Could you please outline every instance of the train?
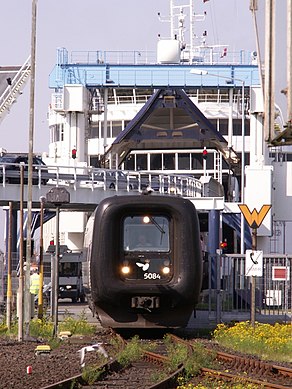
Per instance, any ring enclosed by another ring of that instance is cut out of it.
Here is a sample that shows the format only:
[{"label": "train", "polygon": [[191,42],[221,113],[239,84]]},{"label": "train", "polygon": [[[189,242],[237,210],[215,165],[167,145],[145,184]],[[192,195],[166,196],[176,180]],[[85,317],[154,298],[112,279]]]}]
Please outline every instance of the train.
[{"label": "train", "polygon": [[121,328],[179,328],[186,327],[198,301],[202,282],[202,256],[200,238],[199,218],[195,207],[191,201],[178,196],[151,194],[140,194],[112,196],[101,201],[87,222],[84,239],[83,284],[89,306],[103,327]]}]

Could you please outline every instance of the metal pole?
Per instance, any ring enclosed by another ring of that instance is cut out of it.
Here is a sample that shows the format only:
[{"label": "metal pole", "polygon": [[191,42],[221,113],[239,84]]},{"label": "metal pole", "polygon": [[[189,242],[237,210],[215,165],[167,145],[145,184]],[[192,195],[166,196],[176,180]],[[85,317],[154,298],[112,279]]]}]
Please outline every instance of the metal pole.
[{"label": "metal pole", "polygon": [[20,240],[19,249],[19,292],[18,299],[19,297],[18,306],[19,311],[18,320],[18,341],[22,342],[23,338],[23,318],[24,308],[23,304],[24,290],[23,291],[24,285],[24,265],[23,256],[24,258],[23,251],[23,209],[24,187],[24,167],[22,163],[20,166],[20,198],[19,231]]},{"label": "metal pole", "polygon": [[7,303],[6,318],[6,322],[8,330],[10,330],[11,326],[11,313],[12,293],[12,289],[11,272],[12,250],[12,202],[9,202],[9,221],[8,242],[8,247],[7,268]]},{"label": "metal pole", "polygon": [[292,64],[292,24],[292,0],[287,0],[287,120],[289,123],[292,119],[292,89],[291,91],[292,85],[292,74],[291,70]]},{"label": "metal pole", "polygon": [[31,303],[30,286],[30,275],[31,253],[31,233],[32,211],[32,180],[33,148],[34,126],[35,81],[35,73],[36,51],[36,26],[37,4],[37,0],[32,0],[32,19],[31,42],[31,64],[30,87],[30,103],[29,126],[29,141],[28,164],[28,185],[27,208],[27,236],[26,259],[25,293],[24,297],[25,301],[24,305],[25,311],[25,335],[28,339],[30,332],[29,326],[30,320]]},{"label": "metal pole", "polygon": [[[255,304],[256,284],[256,278],[257,277],[253,276],[251,278],[251,324],[254,329],[255,325],[255,318],[256,314],[255,309]],[[257,228],[253,228],[252,231],[252,250],[255,251],[256,251],[257,247]]]},{"label": "metal pole", "polygon": [[260,78],[262,89],[264,84],[263,79],[262,60],[262,59],[259,41],[258,25],[257,18],[256,14],[258,10],[258,0],[251,0],[250,3],[250,9],[252,13],[253,20],[256,39],[256,40],[257,60]]},{"label": "metal pole", "polygon": [[[107,143],[108,140],[106,139],[108,138],[107,133],[108,132],[107,129],[108,122],[107,121],[108,100],[108,88],[105,88],[104,91],[104,118],[103,135],[103,140],[104,154],[106,153]],[[109,163],[111,164],[111,162]],[[111,165],[109,166],[111,167]]]},{"label": "metal pole", "polygon": [[265,75],[264,96],[265,108],[264,110],[265,114],[264,118],[265,140],[268,141],[273,137],[274,129],[274,117],[275,111],[274,102],[275,98],[274,94],[275,86],[275,0],[266,0],[265,19],[266,28],[265,37]]},{"label": "metal pole", "polygon": [[55,267],[55,261],[54,254],[51,254],[51,282],[50,301],[50,312],[53,324],[55,320],[55,318],[54,320],[55,314],[55,272],[56,274]]},{"label": "metal pole", "polygon": [[44,205],[45,197],[41,197],[40,200],[41,209],[40,210],[40,237],[39,258],[39,282],[38,303],[38,318],[41,319],[43,318],[43,283],[44,275],[43,254],[43,227],[44,209]]},{"label": "metal pole", "polygon": [[[242,102],[241,106],[242,112],[242,151],[241,155],[242,159],[241,164],[241,203],[244,204],[245,198],[244,194],[245,184],[245,103],[244,99],[245,89],[245,83],[246,82],[242,81]],[[241,240],[240,253],[244,255],[244,237],[245,233],[244,224],[244,216],[241,212]]]},{"label": "metal pole", "polygon": [[56,336],[58,331],[58,304],[59,284],[59,253],[60,249],[59,240],[59,234],[60,210],[59,206],[56,206],[56,239],[55,260],[55,283],[54,288],[55,286],[54,295],[54,326],[54,336]]}]

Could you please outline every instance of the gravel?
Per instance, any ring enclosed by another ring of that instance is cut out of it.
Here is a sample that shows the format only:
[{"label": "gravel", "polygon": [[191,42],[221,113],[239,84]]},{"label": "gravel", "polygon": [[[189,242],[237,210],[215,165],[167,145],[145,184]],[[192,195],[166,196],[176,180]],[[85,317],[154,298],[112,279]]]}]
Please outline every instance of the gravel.
[{"label": "gravel", "polygon": [[[0,360],[1,371],[0,380],[0,388],[11,389],[25,388],[26,389],[39,389],[72,376],[81,374],[82,370],[81,365],[81,353],[78,352],[82,347],[102,341],[107,342],[101,334],[89,340],[81,338],[65,340],[57,347],[53,349],[48,353],[36,354],[36,347],[48,343],[26,342],[21,342],[0,338],[0,345],[1,349]],[[85,365],[100,361],[100,354],[95,351],[85,354]]]}]

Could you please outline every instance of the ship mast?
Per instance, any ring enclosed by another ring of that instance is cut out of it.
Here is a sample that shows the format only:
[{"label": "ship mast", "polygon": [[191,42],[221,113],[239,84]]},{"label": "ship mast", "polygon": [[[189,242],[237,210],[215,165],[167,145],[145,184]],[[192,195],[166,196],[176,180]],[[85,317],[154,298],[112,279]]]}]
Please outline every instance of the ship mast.
[{"label": "ship mast", "polygon": [[[197,37],[194,31],[194,23],[198,21],[204,21],[207,13],[199,14],[195,14],[194,9],[194,0],[189,0],[189,4],[179,4],[174,0],[170,0],[170,14],[169,18],[165,18],[161,17],[159,12],[158,14],[161,21],[166,21],[170,23],[170,39],[177,39],[179,42],[181,51],[185,51],[184,58],[188,57],[188,60],[191,62],[195,55],[196,44],[195,43]],[[185,32],[187,29],[189,32],[189,36],[186,41]],[[185,9],[188,9],[188,16],[186,13]],[[205,43],[205,37],[204,41],[199,43]]]}]

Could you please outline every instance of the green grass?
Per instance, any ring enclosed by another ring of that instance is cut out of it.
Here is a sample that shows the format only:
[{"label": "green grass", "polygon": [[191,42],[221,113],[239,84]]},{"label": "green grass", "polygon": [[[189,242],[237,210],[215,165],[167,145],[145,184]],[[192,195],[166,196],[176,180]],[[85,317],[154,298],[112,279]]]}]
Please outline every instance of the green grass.
[{"label": "green grass", "polygon": [[[88,323],[84,311],[75,319],[65,315],[64,319],[58,323],[58,331],[70,331],[72,335],[93,335],[95,332],[96,326],[92,325]],[[54,324],[50,318],[45,317],[42,319],[34,318],[30,321],[29,326],[29,332],[31,337],[37,338],[41,338],[46,340],[50,340],[53,338],[54,328]],[[18,320],[16,317],[12,319],[10,328],[9,330],[4,320],[0,324],[0,336],[16,337],[18,333]]]}]

